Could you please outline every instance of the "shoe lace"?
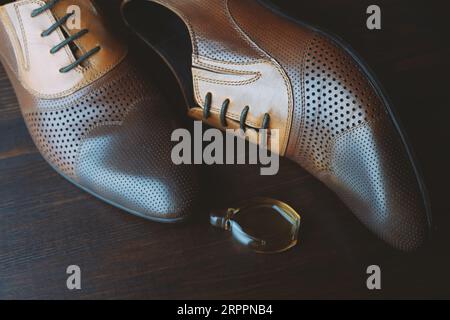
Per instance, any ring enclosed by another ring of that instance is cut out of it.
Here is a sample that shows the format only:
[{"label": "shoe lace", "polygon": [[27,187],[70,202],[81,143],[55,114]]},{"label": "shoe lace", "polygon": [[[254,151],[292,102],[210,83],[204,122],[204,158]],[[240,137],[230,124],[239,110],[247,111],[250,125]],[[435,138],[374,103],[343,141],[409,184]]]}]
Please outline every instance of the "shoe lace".
[{"label": "shoe lace", "polygon": [[[203,118],[206,120],[210,117],[212,104],[212,93],[208,92],[205,97],[204,110]],[[220,113],[220,119],[222,127],[227,127],[226,114],[230,103],[230,99],[226,99],[223,103]],[[247,106],[241,111],[240,122],[240,129],[244,131],[247,129],[246,122],[250,108],[251,107]],[[270,120],[270,115],[267,113],[265,113],[261,129],[265,130],[269,128]]]},{"label": "shoe lace", "polygon": [[[82,55],[74,62],[69,65],[64,67],[59,70],[60,73],[66,73],[74,69],[90,58],[92,56],[101,50],[101,46],[97,46]],[[88,29],[83,29],[75,34],[68,36],[65,40],[53,47],[50,51],[51,54],[55,54],[64,47],[68,45],[73,44],[76,40],[80,38],[89,32]],[[75,10],[71,12],[66,14],[65,16],[58,20],[51,26],[46,30],[41,33],[41,36],[44,37],[48,36],[60,27],[66,23],[69,18],[75,14]],[[31,16],[32,18],[36,17],[41,14],[48,10],[50,10],[61,0],[50,0],[44,5],[32,11]]]}]

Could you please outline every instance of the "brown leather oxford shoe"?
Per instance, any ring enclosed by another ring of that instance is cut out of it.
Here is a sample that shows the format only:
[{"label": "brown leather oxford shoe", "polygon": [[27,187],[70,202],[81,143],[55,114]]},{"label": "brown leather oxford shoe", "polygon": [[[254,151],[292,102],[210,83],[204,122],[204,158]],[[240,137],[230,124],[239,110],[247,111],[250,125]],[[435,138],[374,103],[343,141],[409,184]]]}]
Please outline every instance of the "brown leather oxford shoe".
[{"label": "brown leather oxford shoe", "polygon": [[170,109],[153,84],[143,77],[128,57],[127,48],[108,31],[102,17],[92,1],[80,0],[22,0],[8,3],[0,8],[0,58],[7,71],[15,89],[29,131],[36,145],[46,160],[62,175],[86,191],[115,206],[142,217],[163,222],[174,222],[184,219],[193,209],[198,188],[192,168],[173,165],[171,159],[171,133],[175,129],[172,115],[167,111]]},{"label": "brown leather oxford shoe", "polygon": [[127,0],[122,7],[124,17],[130,27],[162,56],[174,72],[185,94],[191,117],[217,127],[245,128],[247,136],[258,136],[261,128],[278,129],[280,133],[280,153],[300,164],[334,191],[369,229],[396,248],[408,251],[419,247],[427,236],[430,220],[424,185],[420,178],[408,147],[384,94],[361,60],[341,41],[317,29],[287,18],[264,2],[255,0]]}]

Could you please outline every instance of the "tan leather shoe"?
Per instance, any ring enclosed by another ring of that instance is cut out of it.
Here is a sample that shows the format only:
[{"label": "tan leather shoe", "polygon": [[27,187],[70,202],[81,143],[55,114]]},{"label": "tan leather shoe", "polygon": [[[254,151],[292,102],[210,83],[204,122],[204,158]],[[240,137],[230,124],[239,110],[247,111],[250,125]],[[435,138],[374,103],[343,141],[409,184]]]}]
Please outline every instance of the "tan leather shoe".
[{"label": "tan leather shoe", "polygon": [[[198,187],[192,168],[174,166],[171,160],[171,133],[175,129],[169,107],[151,82],[147,81],[129,60],[126,47],[108,31],[101,15],[91,1],[82,0],[58,1],[20,0],[0,7],[0,57],[14,86],[28,129],[35,143],[44,157],[58,172],[81,188],[115,206],[145,218],[165,222],[175,222],[183,219],[192,211]],[[72,13],[82,14],[79,27]],[[70,28],[66,22],[73,24]]]},{"label": "tan leather shoe", "polygon": [[165,59],[176,75],[185,94],[191,116],[195,119],[202,119],[212,126],[234,128],[245,127],[248,136],[258,136],[260,128],[280,129],[280,153],[297,162],[335,191],[364,224],[388,243],[399,249],[412,250],[422,244],[428,232],[429,218],[424,188],[402,134],[383,93],[360,59],[337,39],[321,31],[283,16],[265,2],[254,0],[127,0],[122,7],[124,17],[130,27]]}]

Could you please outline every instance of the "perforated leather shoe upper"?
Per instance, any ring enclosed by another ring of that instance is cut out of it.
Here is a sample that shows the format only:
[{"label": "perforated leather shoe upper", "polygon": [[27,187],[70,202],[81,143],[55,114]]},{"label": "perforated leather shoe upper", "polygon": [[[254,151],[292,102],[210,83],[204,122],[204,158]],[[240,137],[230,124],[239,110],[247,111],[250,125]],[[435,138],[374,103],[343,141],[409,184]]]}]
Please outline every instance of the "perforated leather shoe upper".
[{"label": "perforated leather shoe upper", "polygon": [[[167,44],[156,43],[154,34],[163,30],[147,26],[139,18],[152,19],[152,11],[161,15],[161,7],[183,23],[187,31],[167,38],[167,43],[183,35],[189,38],[192,48],[191,75],[192,99],[196,104],[189,109],[189,114],[194,118],[222,128],[223,101],[230,101],[225,113],[227,128],[241,128],[242,112],[246,113],[245,126],[247,136],[257,136],[268,114],[270,118],[269,128],[280,130],[280,153],[301,165],[335,191],[360,220],[384,240],[399,249],[412,250],[421,245],[426,237],[429,223],[423,188],[406,145],[384,98],[361,64],[334,38],[283,16],[261,1],[249,0],[128,0],[123,8],[124,16],[130,26],[158,51],[169,63],[181,82],[186,82],[186,76],[182,74],[180,56],[173,54]],[[205,119],[204,105],[210,106],[208,119]]]},{"label": "perforated leather shoe upper", "polygon": [[[0,7],[0,57],[14,86],[27,126],[36,145],[47,161],[66,178],[98,197],[118,207],[140,216],[160,221],[177,221],[183,219],[193,211],[198,188],[192,168],[174,165],[171,160],[171,135],[176,125],[167,103],[150,80],[142,75],[128,56],[127,48],[114,36],[110,33],[103,18],[92,1],[80,0],[41,1],[35,0],[21,0]],[[74,5],[80,10],[80,25],[70,29],[66,23],[57,25],[75,10]]]}]

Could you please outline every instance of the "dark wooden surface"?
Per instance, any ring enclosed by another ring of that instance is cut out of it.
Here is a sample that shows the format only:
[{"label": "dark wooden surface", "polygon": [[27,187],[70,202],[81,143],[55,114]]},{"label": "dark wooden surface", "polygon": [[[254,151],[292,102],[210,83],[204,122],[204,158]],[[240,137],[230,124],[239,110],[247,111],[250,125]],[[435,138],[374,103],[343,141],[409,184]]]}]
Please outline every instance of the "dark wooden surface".
[{"label": "dark wooden surface", "polygon": [[[56,174],[39,155],[26,130],[14,94],[2,68],[0,74],[0,299],[52,299],[111,298],[164,299],[323,298],[450,298],[448,231],[449,218],[447,157],[450,140],[449,117],[449,35],[444,28],[447,20],[444,10],[430,1],[418,3],[409,0],[377,1],[383,11],[383,30],[370,32],[365,27],[365,10],[370,1],[330,0],[301,1],[279,0],[279,4],[294,16],[324,27],[343,37],[363,55],[379,76],[395,104],[414,145],[431,193],[435,221],[434,236],[425,248],[413,254],[404,254],[391,249],[369,233],[334,195],[299,167],[287,161],[283,161],[280,174],[275,177],[260,177],[256,167],[199,167],[203,185],[204,211],[194,212],[195,218],[183,225],[164,225],[141,220],[103,203],[78,189]],[[278,255],[260,255],[249,252],[232,242],[229,235],[209,227],[206,212],[210,207],[230,205],[234,200],[263,195],[284,200],[302,213],[301,245],[286,253]],[[382,269],[382,290],[377,292],[368,291],[365,284],[367,265],[378,264]],[[73,292],[66,289],[66,267],[74,263],[82,268],[82,290]],[[158,77],[170,78],[163,69],[152,69]]]}]

